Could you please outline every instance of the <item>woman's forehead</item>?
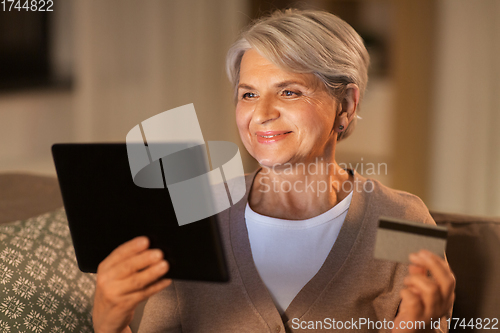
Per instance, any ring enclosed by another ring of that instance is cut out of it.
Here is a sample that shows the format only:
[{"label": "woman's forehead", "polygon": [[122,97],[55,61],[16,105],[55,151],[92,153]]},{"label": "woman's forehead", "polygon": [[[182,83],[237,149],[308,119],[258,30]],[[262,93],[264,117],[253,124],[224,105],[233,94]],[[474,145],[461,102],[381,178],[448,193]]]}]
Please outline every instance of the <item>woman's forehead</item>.
[{"label": "woman's forehead", "polygon": [[303,85],[312,88],[317,88],[320,81],[313,73],[298,73],[286,70],[279,67],[263,56],[256,49],[249,49],[244,53],[240,67],[240,85],[250,85],[254,81],[264,80],[270,84],[279,84],[283,83],[292,84],[294,83]]}]

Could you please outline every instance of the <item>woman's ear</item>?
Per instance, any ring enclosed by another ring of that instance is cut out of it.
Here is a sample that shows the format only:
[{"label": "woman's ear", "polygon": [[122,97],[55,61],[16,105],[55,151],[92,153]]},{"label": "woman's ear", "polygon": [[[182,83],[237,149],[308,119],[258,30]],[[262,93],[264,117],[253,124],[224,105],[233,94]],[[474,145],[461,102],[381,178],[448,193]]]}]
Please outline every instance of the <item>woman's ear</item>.
[{"label": "woman's ear", "polygon": [[360,94],[359,87],[355,84],[351,83],[347,85],[345,95],[342,101],[342,106],[344,111],[345,110],[346,111],[350,120],[349,121],[354,117],[359,102]]},{"label": "woman's ear", "polygon": [[357,85],[352,83],[347,85],[344,97],[342,99],[339,104],[339,109],[338,109],[334,127],[335,132],[340,133],[346,130],[350,123],[354,118],[357,108],[359,101],[359,95],[360,97],[359,89]]}]

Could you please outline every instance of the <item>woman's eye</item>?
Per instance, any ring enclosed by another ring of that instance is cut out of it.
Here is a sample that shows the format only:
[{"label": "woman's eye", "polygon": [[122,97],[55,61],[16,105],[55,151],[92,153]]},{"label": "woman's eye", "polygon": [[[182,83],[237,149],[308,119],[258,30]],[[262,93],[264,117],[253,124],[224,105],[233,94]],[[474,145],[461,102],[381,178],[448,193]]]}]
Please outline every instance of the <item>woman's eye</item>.
[{"label": "woman's eye", "polygon": [[292,97],[299,96],[299,93],[289,90],[285,90],[282,92],[282,96],[288,97]]},{"label": "woman's eye", "polygon": [[242,96],[243,99],[253,98],[257,95],[255,93],[251,92],[246,92],[248,93],[244,93]]}]

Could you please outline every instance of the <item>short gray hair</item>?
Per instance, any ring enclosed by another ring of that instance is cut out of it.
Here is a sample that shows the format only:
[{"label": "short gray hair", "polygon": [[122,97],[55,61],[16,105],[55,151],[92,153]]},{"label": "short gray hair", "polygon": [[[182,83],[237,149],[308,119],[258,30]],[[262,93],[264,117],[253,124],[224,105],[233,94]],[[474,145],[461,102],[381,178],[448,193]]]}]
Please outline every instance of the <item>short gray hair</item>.
[{"label": "short gray hair", "polygon": [[[241,61],[244,53],[251,48],[256,50],[275,65],[285,70],[298,73],[313,73],[323,82],[335,99],[340,100],[345,96],[347,83],[355,83],[360,89],[360,101],[364,94],[368,79],[369,55],[359,34],[348,24],[337,16],[324,11],[288,9],[284,11],[277,10],[270,15],[257,20],[241,33],[240,37],[233,45],[228,52],[226,60],[226,72],[233,86],[236,97]],[[355,115],[346,130],[339,135],[338,140],[346,138],[353,131],[357,120]]]}]

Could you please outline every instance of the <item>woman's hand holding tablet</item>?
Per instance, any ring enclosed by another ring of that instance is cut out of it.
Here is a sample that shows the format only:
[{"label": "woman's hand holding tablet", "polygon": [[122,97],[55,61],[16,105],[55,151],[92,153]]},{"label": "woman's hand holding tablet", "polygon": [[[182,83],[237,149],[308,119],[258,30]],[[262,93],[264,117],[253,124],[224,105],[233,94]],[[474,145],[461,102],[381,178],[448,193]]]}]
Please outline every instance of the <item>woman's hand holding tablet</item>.
[{"label": "woman's hand holding tablet", "polygon": [[99,266],[97,272],[97,280],[94,301],[93,312],[92,316],[95,333],[115,333],[130,332],[128,326],[132,320],[136,308],[138,304],[171,284],[171,279],[159,279],[169,271],[168,261],[164,260],[162,251],[157,249],[149,249],[149,241],[147,237],[141,236],[133,239],[117,247]]}]

